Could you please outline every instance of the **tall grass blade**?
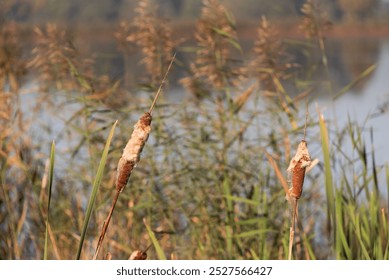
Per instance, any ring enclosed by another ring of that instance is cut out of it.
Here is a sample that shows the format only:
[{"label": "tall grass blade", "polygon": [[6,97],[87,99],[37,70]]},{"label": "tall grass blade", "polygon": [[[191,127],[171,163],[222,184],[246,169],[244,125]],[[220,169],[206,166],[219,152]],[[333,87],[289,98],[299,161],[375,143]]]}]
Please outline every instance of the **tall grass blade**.
[{"label": "tall grass blade", "polygon": [[234,235],[235,238],[243,238],[247,237],[258,236],[259,234],[266,233],[277,233],[277,231],[272,229],[268,229],[264,228],[265,229],[257,229],[244,232],[237,234]]},{"label": "tall grass blade", "polygon": [[161,260],[166,260],[166,257],[163,250],[158,241],[154,233],[151,229],[149,225],[147,224],[145,220],[144,221],[144,225],[145,225],[150,238],[153,244],[156,251],[157,255],[160,261]]},{"label": "tall grass blade", "polygon": [[360,218],[360,216],[355,216],[354,221],[353,219],[355,230],[355,234],[359,243],[358,246],[360,247],[362,254],[361,256],[365,259],[370,260],[369,252],[368,251],[363,240],[363,235],[364,235]]},{"label": "tall grass blade", "polygon": [[381,222],[383,226],[382,233],[383,236],[381,237],[383,241],[382,240],[384,246],[385,243],[384,249],[385,247],[383,254],[383,259],[387,260],[389,256],[389,234],[388,229],[387,218],[385,212],[385,208],[382,208],[381,211]]},{"label": "tall grass blade", "polygon": [[88,90],[92,90],[92,88],[90,84],[79,72],[75,66],[71,61],[71,60],[65,57],[66,60],[69,66],[71,75],[75,78],[76,78],[79,84],[84,88]]},{"label": "tall grass blade", "polygon": [[[327,202],[328,229],[330,233],[332,225],[334,234],[336,233],[336,228],[335,215],[336,217],[335,208],[335,201],[333,185],[333,178],[332,174],[330,153],[328,132],[324,117],[318,109],[319,118],[320,134],[322,147],[324,164],[325,174],[325,186]],[[336,236],[333,237],[336,239]]]},{"label": "tall grass blade", "polygon": [[48,248],[48,235],[49,223],[50,207],[52,190],[53,178],[54,169],[55,155],[55,141],[53,141],[51,147],[50,155],[49,172],[49,178],[48,187],[49,185],[48,192],[48,200],[47,209],[46,224],[45,241],[44,248],[44,260],[47,260]]},{"label": "tall grass blade", "polygon": [[233,222],[233,202],[230,198],[232,197],[231,190],[231,186],[229,181],[224,179],[223,184],[223,190],[227,208],[226,219],[225,233],[226,235],[226,252],[228,256],[232,256],[233,240],[233,234],[234,230],[232,226]]},{"label": "tall grass blade", "polygon": [[86,211],[85,219],[83,223],[81,235],[78,247],[76,259],[79,260],[81,253],[86,233],[95,201],[98,189],[101,183],[108,154],[109,148],[114,132],[116,126],[118,121],[116,121],[112,127],[107,140],[101,157],[96,176],[93,183],[92,193],[91,193]]},{"label": "tall grass blade", "polygon": [[387,213],[389,213],[389,166],[387,162],[385,165],[385,171],[387,191]]},{"label": "tall grass blade", "polygon": [[337,93],[335,95],[333,98],[335,100],[340,97],[351,89],[360,81],[364,78],[370,75],[376,68],[377,67],[376,64],[373,64],[362,72],[358,77],[344,87]]},{"label": "tall grass blade", "polygon": [[345,231],[344,232],[345,226],[343,221],[343,217],[348,213],[343,211],[343,209],[348,210],[350,210],[350,208],[346,208],[343,203],[341,197],[342,199],[342,194],[339,190],[336,194],[337,195],[336,202],[336,214],[337,218],[336,219],[338,224],[337,226],[336,239],[335,246],[337,255],[337,259],[341,259],[345,258],[350,260],[351,258],[352,260],[352,254],[350,246],[349,246]]}]

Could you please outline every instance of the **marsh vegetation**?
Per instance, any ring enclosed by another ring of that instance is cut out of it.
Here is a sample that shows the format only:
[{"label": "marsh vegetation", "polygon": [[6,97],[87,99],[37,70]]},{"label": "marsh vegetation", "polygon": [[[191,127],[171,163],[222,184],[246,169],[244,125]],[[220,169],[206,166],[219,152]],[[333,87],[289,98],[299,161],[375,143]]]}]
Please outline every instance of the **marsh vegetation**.
[{"label": "marsh vegetation", "polygon": [[[113,259],[128,259],[133,252],[147,253],[149,259],[288,259],[291,213],[283,186],[291,184],[287,169],[302,138],[308,142],[312,163],[306,173],[295,228],[293,259],[389,259],[389,168],[387,160],[376,162],[375,129],[351,117],[340,125],[330,107],[348,91],[356,88],[374,72],[376,65],[364,65],[340,88],[330,65],[326,35],[333,26],[317,1],[307,0],[301,8],[296,39],[285,38],[283,32],[265,16],[257,19],[253,44],[243,46],[233,13],[217,0],[204,0],[189,39],[176,33],[167,20],[161,17],[157,6],[152,0],[141,0],[137,5],[132,18],[117,25],[108,40],[117,48],[122,66],[122,75],[112,74],[110,66],[101,67],[102,55],[83,51],[85,47],[74,34],[59,24],[36,26],[31,37],[29,28],[4,18],[0,25],[0,259],[91,259],[98,244],[99,236],[116,191],[118,161],[137,121],[149,108],[175,54],[175,60],[162,94],[154,107],[149,138],[125,188],[121,189],[98,259],[109,253]],[[320,105],[320,97],[327,96],[329,109]],[[388,114],[383,107],[375,116]],[[301,59],[295,57],[296,48]],[[374,116],[365,115],[366,121]]]}]

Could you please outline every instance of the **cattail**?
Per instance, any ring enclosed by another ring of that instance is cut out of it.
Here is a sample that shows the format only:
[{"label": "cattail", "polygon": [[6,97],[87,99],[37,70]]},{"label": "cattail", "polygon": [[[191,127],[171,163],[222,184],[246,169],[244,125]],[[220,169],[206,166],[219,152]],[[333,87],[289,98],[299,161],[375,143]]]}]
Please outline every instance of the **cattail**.
[{"label": "cattail", "polygon": [[294,157],[293,157],[287,170],[291,176],[291,187],[289,190],[289,196],[295,199],[299,199],[302,193],[305,174],[306,168],[310,165],[311,161],[310,155],[308,151],[307,144],[306,140],[302,140],[298,146],[297,152]]},{"label": "cattail", "polygon": [[[93,259],[96,260],[101,247],[117,201],[120,194],[126,186],[132,171],[140,159],[140,155],[151,131],[151,126],[152,116],[151,114],[164,85],[176,55],[174,54],[159,88],[148,112],[144,113],[135,125],[131,136],[123,151],[122,155],[119,161],[117,169],[116,188],[116,193],[112,203],[112,205],[107,218],[103,225],[96,249]],[[139,255],[142,255],[140,251]]]},{"label": "cattail", "polygon": [[140,155],[145,144],[147,140],[151,130],[151,125],[152,117],[149,112],[145,112],[135,125],[134,130],[127,144],[124,149],[121,157],[119,161],[117,169],[116,188],[118,192],[122,192],[126,185],[133,169],[140,160]]},{"label": "cattail", "polygon": [[307,101],[306,115],[304,129],[304,135],[303,140],[299,144],[295,156],[291,160],[289,166],[287,170],[290,176],[291,180],[291,186],[288,191],[287,198],[292,208],[292,217],[290,231],[290,233],[288,259],[291,260],[292,256],[292,252],[294,240],[295,229],[295,225],[298,214],[298,200],[301,196],[302,192],[306,169],[311,164],[311,160],[309,152],[307,147],[306,136],[306,132],[308,120],[308,103]]},{"label": "cattail", "polygon": [[147,253],[145,251],[137,250],[133,252],[129,258],[129,260],[146,260],[147,258]]}]

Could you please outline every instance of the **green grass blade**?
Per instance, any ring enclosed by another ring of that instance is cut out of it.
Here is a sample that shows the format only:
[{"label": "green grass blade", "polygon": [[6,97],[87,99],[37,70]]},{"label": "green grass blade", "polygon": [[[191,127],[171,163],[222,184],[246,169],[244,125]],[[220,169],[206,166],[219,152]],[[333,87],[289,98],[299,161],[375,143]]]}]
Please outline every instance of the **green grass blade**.
[{"label": "green grass blade", "polygon": [[381,214],[382,232],[382,240],[384,249],[383,256],[382,258],[386,260],[388,259],[389,255],[389,234],[388,229],[387,220],[384,207],[381,210]]},{"label": "green grass blade", "polygon": [[256,250],[254,250],[250,248],[249,250],[251,255],[252,255],[253,259],[256,260],[260,260],[261,259],[255,251]]},{"label": "green grass blade", "polygon": [[376,68],[377,67],[376,64],[373,64],[366,69],[355,79],[340,90],[333,98],[335,100],[351,89],[360,81],[371,74]]},{"label": "green grass blade", "polygon": [[[319,116],[319,120],[320,132],[322,147],[324,164],[325,174],[325,186],[327,201],[327,205],[328,225],[333,226],[334,234],[336,231],[336,222],[334,221],[335,217],[335,206],[334,199],[333,180],[330,155],[329,140],[327,127],[323,116],[318,109]],[[336,238],[336,236],[333,237]]]},{"label": "green grass blade", "polygon": [[82,228],[76,259],[79,260],[81,253],[86,233],[95,201],[98,189],[101,183],[108,154],[109,148],[114,132],[115,128],[117,124],[117,120],[112,127],[107,140],[101,157],[96,176],[93,183],[92,193],[91,193],[88,204],[85,217]]},{"label": "green grass blade", "polygon": [[387,210],[389,214],[389,166],[387,162],[385,165],[385,174],[386,178],[387,194]]},{"label": "green grass blade", "polygon": [[277,231],[272,229],[254,229],[256,230],[252,230],[237,234],[234,235],[234,237],[244,238],[249,237],[256,236],[263,233],[277,233]]},{"label": "green grass blade", "polygon": [[231,200],[232,196],[231,191],[231,186],[229,181],[224,179],[223,184],[223,191],[224,195],[223,195],[226,199],[226,205],[227,207],[225,231],[226,237],[225,236],[226,246],[226,251],[227,255],[231,257],[232,256],[233,240],[234,229],[232,225],[233,223],[233,215],[234,211],[233,206],[233,201]]},{"label": "green grass blade", "polygon": [[341,259],[345,257],[345,258],[349,260],[352,259],[352,253],[349,245],[347,239],[345,231],[345,226],[342,217],[347,214],[342,211],[345,207],[347,209],[344,205],[342,201],[342,194],[339,190],[337,193],[336,203],[336,213],[337,229],[335,243],[336,251],[337,255],[337,259]]},{"label": "green grass blade", "polygon": [[47,212],[46,221],[46,230],[45,235],[44,254],[44,260],[47,260],[48,248],[48,235],[49,221],[50,207],[52,190],[53,178],[54,169],[55,155],[55,141],[53,141],[51,147],[50,155],[49,172],[49,178],[48,187],[49,185],[48,194]]},{"label": "green grass blade", "polygon": [[88,90],[92,90],[92,88],[90,84],[84,76],[80,74],[76,67],[75,66],[71,61],[71,60],[65,57],[66,60],[69,66],[70,70],[70,74],[75,78],[76,78],[80,85],[84,88]]},{"label": "green grass blade", "polygon": [[362,254],[360,257],[362,259],[370,260],[370,257],[367,249],[363,240],[363,234],[362,227],[361,223],[360,216],[356,216],[355,221],[354,219],[355,225],[354,223],[356,237],[359,242],[358,246],[360,247]]},{"label": "green grass blade", "polygon": [[151,229],[149,225],[147,224],[145,220],[144,221],[144,225],[145,225],[150,238],[153,244],[158,256],[159,260],[166,260],[166,257],[163,250],[158,241],[154,233]]}]

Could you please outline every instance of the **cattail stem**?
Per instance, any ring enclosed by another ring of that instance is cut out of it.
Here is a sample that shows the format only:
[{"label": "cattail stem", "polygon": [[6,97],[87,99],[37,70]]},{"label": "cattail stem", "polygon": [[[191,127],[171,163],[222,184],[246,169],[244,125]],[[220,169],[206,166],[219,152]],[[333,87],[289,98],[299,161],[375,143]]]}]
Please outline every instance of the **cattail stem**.
[{"label": "cattail stem", "polygon": [[309,113],[308,110],[308,101],[307,99],[306,106],[306,113],[305,117],[304,132],[303,139],[305,142],[306,138],[306,132],[308,120]]},{"label": "cattail stem", "polygon": [[294,198],[293,197],[291,202],[292,216],[292,220],[290,230],[289,249],[288,256],[288,260],[291,260],[292,256],[292,252],[294,241],[295,228],[295,224],[297,219],[298,199]]},{"label": "cattail stem", "polygon": [[167,70],[161,83],[156,94],[148,112],[151,114],[157,100],[166,82],[166,81],[168,74],[169,73],[176,56],[176,54],[175,52],[171,60]]},{"label": "cattail stem", "polygon": [[94,260],[96,260],[101,247],[109,224],[115,207],[119,196],[120,195],[120,191],[117,191],[113,200],[112,205],[106,220],[104,222],[103,226],[98,242],[95,253],[93,259]]}]

